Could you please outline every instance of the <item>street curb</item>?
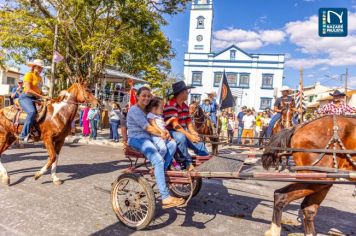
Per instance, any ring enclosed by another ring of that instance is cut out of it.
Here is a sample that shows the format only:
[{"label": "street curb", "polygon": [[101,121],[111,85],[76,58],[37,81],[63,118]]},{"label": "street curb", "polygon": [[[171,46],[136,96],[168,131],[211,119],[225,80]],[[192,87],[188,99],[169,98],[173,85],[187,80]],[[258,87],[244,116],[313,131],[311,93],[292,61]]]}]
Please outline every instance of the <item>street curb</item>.
[{"label": "street curb", "polygon": [[108,140],[99,140],[101,139],[96,140],[92,140],[85,138],[77,136],[67,136],[65,140],[66,143],[74,143],[88,145],[96,145],[112,147],[123,147],[123,143],[115,143]]}]

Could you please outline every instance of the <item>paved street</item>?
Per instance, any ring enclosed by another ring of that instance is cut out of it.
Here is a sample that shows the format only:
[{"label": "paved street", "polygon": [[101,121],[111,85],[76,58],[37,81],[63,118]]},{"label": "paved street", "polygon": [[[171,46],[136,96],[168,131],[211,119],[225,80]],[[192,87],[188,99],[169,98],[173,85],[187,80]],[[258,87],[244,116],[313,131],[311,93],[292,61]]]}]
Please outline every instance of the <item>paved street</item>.
[{"label": "paved street", "polygon": [[[60,186],[53,185],[48,174],[36,181],[32,177],[45,163],[46,151],[39,146],[29,146],[25,149],[9,149],[2,158],[4,165],[11,176],[11,187],[0,186],[0,235],[159,235],[261,235],[269,227],[272,211],[272,198],[273,190],[285,184],[278,183],[230,180],[223,181],[217,180],[205,180],[201,191],[190,203],[186,209],[171,209],[164,212],[158,204],[156,218],[148,230],[137,232],[133,231],[120,224],[111,208],[110,197],[110,185],[128,163],[123,157],[121,149],[117,148],[93,145],[67,144],[63,149],[59,159],[58,176],[66,182]],[[351,197],[353,186],[334,186],[320,209],[316,221],[318,231],[323,235],[327,235],[332,230],[341,232],[346,235],[356,235],[356,198]],[[283,235],[302,235],[301,216],[299,210],[299,204],[295,203],[284,210],[283,221]]]}]

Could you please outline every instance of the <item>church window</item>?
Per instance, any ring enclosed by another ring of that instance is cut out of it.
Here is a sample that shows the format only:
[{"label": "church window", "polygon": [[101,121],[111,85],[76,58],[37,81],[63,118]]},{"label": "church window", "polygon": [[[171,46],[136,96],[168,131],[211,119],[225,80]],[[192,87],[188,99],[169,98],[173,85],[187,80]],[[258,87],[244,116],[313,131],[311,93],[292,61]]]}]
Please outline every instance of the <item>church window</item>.
[{"label": "church window", "polygon": [[239,87],[249,87],[250,74],[248,73],[242,73],[240,74]]},{"label": "church window", "polygon": [[236,50],[231,50],[230,53],[230,60],[235,60],[236,58]]},{"label": "church window", "polygon": [[200,29],[204,29],[204,22],[205,18],[203,16],[199,16],[197,19],[197,28]]},{"label": "church window", "polygon": [[201,94],[191,94],[191,96],[190,101],[193,102],[193,101],[196,102],[200,102],[201,98]]},{"label": "church window", "polygon": [[202,72],[200,71],[195,71],[193,72],[192,73],[192,85],[198,86],[202,86]]},{"label": "church window", "polygon": [[218,87],[220,84],[220,83],[222,76],[223,73],[221,72],[215,72],[214,75],[214,87]]},{"label": "church window", "polygon": [[273,88],[273,74],[262,74],[262,88],[270,89]]},{"label": "church window", "polygon": [[261,97],[260,110],[265,110],[267,108],[271,108],[272,100],[272,98],[269,98]]},{"label": "church window", "polygon": [[237,87],[237,73],[226,73],[227,75],[227,79],[229,86],[233,87]]}]

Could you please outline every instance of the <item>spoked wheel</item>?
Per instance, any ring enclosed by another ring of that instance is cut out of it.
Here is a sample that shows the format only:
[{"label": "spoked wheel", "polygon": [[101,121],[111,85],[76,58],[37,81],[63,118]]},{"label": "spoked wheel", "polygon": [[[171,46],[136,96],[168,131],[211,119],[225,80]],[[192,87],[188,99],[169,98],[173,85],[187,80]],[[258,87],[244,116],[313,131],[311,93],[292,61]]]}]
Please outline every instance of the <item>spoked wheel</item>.
[{"label": "spoked wheel", "polygon": [[119,220],[124,224],[130,228],[137,230],[143,229],[149,225],[153,219],[155,214],[155,197],[152,188],[149,184],[143,177],[132,174],[121,174],[117,179],[112,185],[112,190],[111,194],[112,200],[112,206],[115,213]]},{"label": "spoked wheel", "polygon": [[[190,195],[191,191],[191,184],[186,184],[170,183],[170,189],[173,194],[177,197],[182,197],[180,198],[188,199]],[[199,192],[201,188],[202,184],[202,179],[200,178],[194,178],[192,182],[193,190],[192,197],[196,196]]]}]

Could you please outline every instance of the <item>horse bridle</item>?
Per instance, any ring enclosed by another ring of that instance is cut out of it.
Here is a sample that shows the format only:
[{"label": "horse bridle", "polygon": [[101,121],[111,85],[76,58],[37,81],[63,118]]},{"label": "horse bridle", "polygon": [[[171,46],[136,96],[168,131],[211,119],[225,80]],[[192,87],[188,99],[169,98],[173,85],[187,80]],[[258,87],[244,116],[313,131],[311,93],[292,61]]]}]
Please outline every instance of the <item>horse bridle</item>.
[{"label": "horse bridle", "polygon": [[[198,109],[198,105],[197,105],[195,110],[192,114],[192,118],[193,117],[195,123],[204,124],[205,124],[206,120],[207,120],[207,116],[203,113],[201,116],[197,117],[195,115],[197,114],[199,107]],[[203,118],[203,121],[196,121],[196,119],[200,119]]]}]

